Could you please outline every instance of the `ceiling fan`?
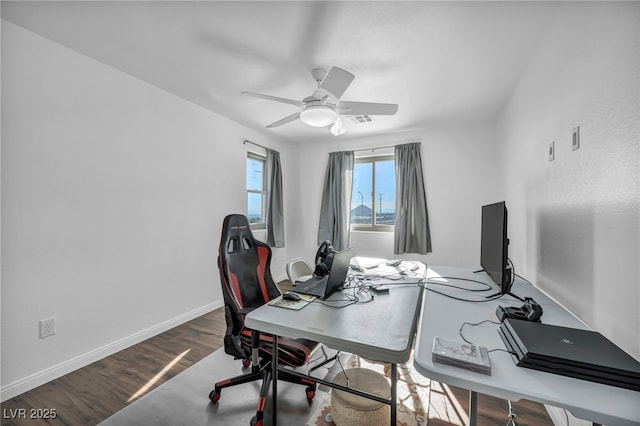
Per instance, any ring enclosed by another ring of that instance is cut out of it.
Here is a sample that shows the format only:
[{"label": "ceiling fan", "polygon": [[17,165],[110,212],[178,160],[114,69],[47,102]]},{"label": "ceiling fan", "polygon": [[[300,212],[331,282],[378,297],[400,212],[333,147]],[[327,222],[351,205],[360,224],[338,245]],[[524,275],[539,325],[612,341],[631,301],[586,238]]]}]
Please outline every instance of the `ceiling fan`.
[{"label": "ceiling fan", "polygon": [[328,127],[335,136],[342,134],[346,130],[339,115],[394,115],[398,108],[397,104],[344,101],[339,100],[356,76],[338,67],[332,67],[328,74],[323,68],[316,68],[312,70],[312,75],[318,86],[314,93],[300,101],[245,91],[242,94],[278,102],[294,105],[301,108],[301,110],[266,126],[266,128],[274,128],[299,119],[307,125],[315,127]]}]

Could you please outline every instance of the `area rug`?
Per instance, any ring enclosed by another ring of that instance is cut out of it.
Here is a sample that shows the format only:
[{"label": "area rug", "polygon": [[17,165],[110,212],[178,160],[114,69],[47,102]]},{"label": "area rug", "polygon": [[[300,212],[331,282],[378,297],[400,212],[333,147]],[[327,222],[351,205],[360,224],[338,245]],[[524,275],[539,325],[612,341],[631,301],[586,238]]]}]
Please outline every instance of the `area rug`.
[{"label": "area rug", "polygon": [[[223,350],[218,350],[102,422],[99,426],[121,426],[152,425],[157,426],[206,425],[227,426],[248,425],[256,410],[260,387],[259,382],[249,383],[224,389],[221,394],[221,400],[216,404],[211,403],[208,396],[216,381],[222,380],[230,376],[241,374],[241,362],[225,354]],[[313,401],[308,404],[303,386],[282,382],[278,382],[278,423],[284,425],[305,425],[316,407],[325,406],[330,399],[327,392],[318,391]],[[265,411],[265,424],[270,424],[272,403],[268,402]],[[318,369],[319,375],[323,373]]]},{"label": "area rug", "polygon": [[[212,404],[207,397],[216,382],[242,372],[241,363],[229,356],[221,349],[210,355],[102,422],[99,426],[124,426],[148,425],[161,426],[202,425],[233,426],[247,424],[255,414],[260,387],[258,381],[223,389],[218,404]],[[319,386],[315,399],[309,404],[302,386],[279,381],[278,388],[278,425],[334,426],[330,411],[330,388]],[[425,426],[428,421],[430,404],[431,382],[415,371],[412,360],[398,367],[398,385],[397,426]],[[357,356],[343,353],[340,358],[342,362],[327,365],[314,372],[314,376],[330,379],[343,368],[362,367],[373,369],[389,379],[389,365],[367,360]],[[271,400],[265,408],[265,424],[271,424]]]}]

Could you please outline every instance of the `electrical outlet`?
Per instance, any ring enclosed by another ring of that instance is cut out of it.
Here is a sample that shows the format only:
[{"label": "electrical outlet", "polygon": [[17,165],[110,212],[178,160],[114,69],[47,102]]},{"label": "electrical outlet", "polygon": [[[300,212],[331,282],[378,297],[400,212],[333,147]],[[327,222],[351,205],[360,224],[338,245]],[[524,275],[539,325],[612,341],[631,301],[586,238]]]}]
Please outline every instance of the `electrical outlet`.
[{"label": "electrical outlet", "polygon": [[56,317],[40,320],[39,324],[40,328],[40,339],[54,335],[56,331],[56,327],[55,325]]},{"label": "electrical outlet", "polygon": [[549,143],[548,149],[548,153],[549,161],[554,161],[555,157],[555,142],[553,141]]},{"label": "electrical outlet", "polygon": [[574,151],[580,148],[580,128],[581,127],[577,126],[572,129],[572,150]]}]

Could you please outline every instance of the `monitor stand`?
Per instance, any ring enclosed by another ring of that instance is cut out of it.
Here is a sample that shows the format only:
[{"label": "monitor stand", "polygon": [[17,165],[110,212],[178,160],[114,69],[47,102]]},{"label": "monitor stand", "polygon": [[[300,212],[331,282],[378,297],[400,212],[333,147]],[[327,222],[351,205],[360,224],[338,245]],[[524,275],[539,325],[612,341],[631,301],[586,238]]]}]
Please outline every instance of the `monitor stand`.
[{"label": "monitor stand", "polygon": [[[518,296],[510,291],[506,293],[503,294],[501,290],[497,292],[487,296],[485,296],[486,299],[490,299],[496,297],[496,296],[509,295],[520,301],[525,302],[525,299],[522,298]],[[477,273],[486,272],[484,269],[481,269],[473,271],[473,273]]]}]

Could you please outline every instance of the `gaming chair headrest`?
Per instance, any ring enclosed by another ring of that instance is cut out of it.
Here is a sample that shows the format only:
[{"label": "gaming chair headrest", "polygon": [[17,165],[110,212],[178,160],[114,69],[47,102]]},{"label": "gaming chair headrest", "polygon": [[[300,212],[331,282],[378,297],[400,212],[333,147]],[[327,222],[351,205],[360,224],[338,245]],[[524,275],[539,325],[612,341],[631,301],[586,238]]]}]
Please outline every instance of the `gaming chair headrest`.
[{"label": "gaming chair headrest", "polygon": [[223,284],[234,301],[237,307],[248,308],[259,306],[280,295],[280,292],[274,282],[270,272],[271,250],[268,245],[254,238],[247,217],[241,214],[231,214],[224,218],[219,250],[218,263]]},{"label": "gaming chair headrest", "polygon": [[220,251],[224,250],[226,252],[232,252],[236,251],[242,247],[241,241],[246,240],[250,242],[253,247],[254,238],[247,217],[241,214],[233,214],[226,216],[223,222]]}]

